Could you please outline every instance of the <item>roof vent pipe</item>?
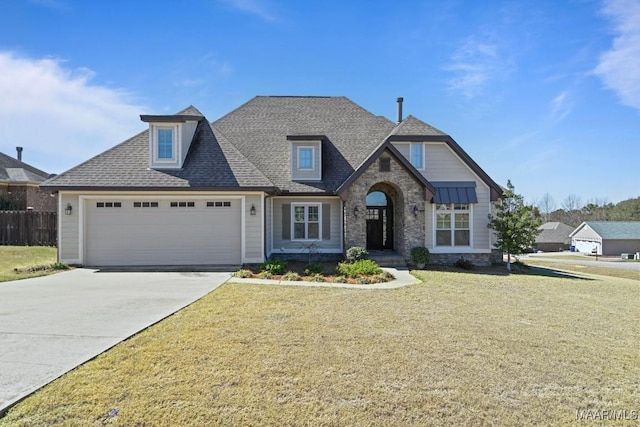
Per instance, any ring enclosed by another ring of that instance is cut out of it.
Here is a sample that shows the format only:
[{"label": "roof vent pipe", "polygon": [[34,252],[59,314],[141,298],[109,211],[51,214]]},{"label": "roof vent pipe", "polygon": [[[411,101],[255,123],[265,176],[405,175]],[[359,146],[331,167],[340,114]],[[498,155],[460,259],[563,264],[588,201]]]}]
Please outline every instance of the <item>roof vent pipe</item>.
[{"label": "roof vent pipe", "polygon": [[22,161],[22,155],[23,147],[16,147],[17,155],[17,159],[20,161]]},{"label": "roof vent pipe", "polygon": [[398,106],[398,117],[397,122],[400,123],[402,122],[403,118],[402,105],[403,107],[403,97],[399,97],[397,98]]}]

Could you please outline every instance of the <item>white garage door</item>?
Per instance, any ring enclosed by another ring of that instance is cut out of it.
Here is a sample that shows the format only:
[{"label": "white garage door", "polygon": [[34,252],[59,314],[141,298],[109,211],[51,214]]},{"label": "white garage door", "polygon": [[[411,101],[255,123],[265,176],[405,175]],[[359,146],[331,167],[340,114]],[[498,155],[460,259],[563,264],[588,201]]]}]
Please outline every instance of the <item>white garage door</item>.
[{"label": "white garage door", "polygon": [[575,249],[579,252],[590,254],[593,253],[594,248],[598,254],[601,254],[600,243],[596,241],[588,240],[574,240]]},{"label": "white garage door", "polygon": [[178,199],[174,200],[92,200],[85,201],[85,264],[91,266],[162,265],[196,265],[229,264],[237,265],[241,263],[241,201],[237,199],[195,200]]}]

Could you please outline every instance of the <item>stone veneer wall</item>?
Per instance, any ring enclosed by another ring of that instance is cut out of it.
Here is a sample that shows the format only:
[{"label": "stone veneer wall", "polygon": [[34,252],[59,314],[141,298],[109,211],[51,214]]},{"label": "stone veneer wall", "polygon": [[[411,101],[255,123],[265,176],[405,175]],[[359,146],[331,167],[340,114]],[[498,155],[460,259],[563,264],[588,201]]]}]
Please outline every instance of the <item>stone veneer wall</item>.
[{"label": "stone veneer wall", "polygon": [[454,264],[461,258],[470,261],[477,266],[489,266],[493,264],[497,264],[502,263],[502,255],[499,251],[494,249],[491,253],[430,253],[430,264],[435,264],[450,265]]},{"label": "stone veneer wall", "polygon": [[[410,258],[410,249],[416,246],[424,246],[425,238],[425,217],[424,213],[425,205],[425,191],[421,183],[414,178],[386,149],[379,157],[390,157],[390,172],[380,172],[378,158],[349,186],[347,199],[344,203],[345,213],[344,225],[345,229],[345,249],[355,246],[366,247],[366,197],[371,190],[384,190],[392,198],[394,209],[394,249],[409,262]],[[413,206],[417,206],[419,210],[415,216],[413,212]],[[359,208],[357,214],[353,212],[355,207]]]}]

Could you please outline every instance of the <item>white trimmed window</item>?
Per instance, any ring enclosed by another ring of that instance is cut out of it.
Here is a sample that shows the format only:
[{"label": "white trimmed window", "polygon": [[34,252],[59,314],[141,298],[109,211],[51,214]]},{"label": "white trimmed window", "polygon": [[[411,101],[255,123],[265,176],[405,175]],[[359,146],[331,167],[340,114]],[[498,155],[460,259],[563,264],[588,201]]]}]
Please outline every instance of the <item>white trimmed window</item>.
[{"label": "white trimmed window", "polygon": [[297,147],[297,163],[298,169],[305,170],[313,170],[315,163],[314,147],[308,147]]},{"label": "white trimmed window", "polygon": [[436,246],[471,246],[471,209],[469,204],[438,204],[436,207]]},{"label": "white trimmed window", "polygon": [[292,210],[291,232],[292,240],[316,240],[320,239],[321,233],[320,204],[312,204],[308,205],[292,204],[291,208]]},{"label": "white trimmed window", "polygon": [[410,149],[411,153],[411,157],[410,162],[416,169],[420,170],[424,169],[424,143],[412,143]]},{"label": "white trimmed window", "polygon": [[157,142],[156,140],[157,156],[158,160],[175,160],[175,147],[174,128],[170,127],[158,127],[157,130]]}]

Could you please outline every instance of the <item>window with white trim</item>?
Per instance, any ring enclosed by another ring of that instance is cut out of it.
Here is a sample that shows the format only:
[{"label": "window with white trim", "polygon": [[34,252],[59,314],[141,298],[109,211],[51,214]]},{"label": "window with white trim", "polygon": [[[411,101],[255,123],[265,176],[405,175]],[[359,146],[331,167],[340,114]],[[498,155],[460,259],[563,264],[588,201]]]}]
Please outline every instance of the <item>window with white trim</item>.
[{"label": "window with white trim", "polygon": [[410,149],[411,157],[410,162],[415,168],[420,170],[424,169],[424,143],[412,143]]},{"label": "window with white trim", "polygon": [[157,158],[160,160],[172,160],[175,158],[174,135],[174,129],[171,127],[157,127]]},{"label": "window with white trim", "polygon": [[470,205],[468,204],[436,204],[436,246],[471,246],[471,214]]},{"label": "window with white trim", "polygon": [[297,147],[297,163],[298,169],[310,170],[314,169],[314,147]]},{"label": "window with white trim", "polygon": [[316,204],[310,205],[300,205],[292,204],[292,220],[291,224],[292,230],[292,240],[315,240],[319,239],[321,234],[320,227],[320,205]]}]

